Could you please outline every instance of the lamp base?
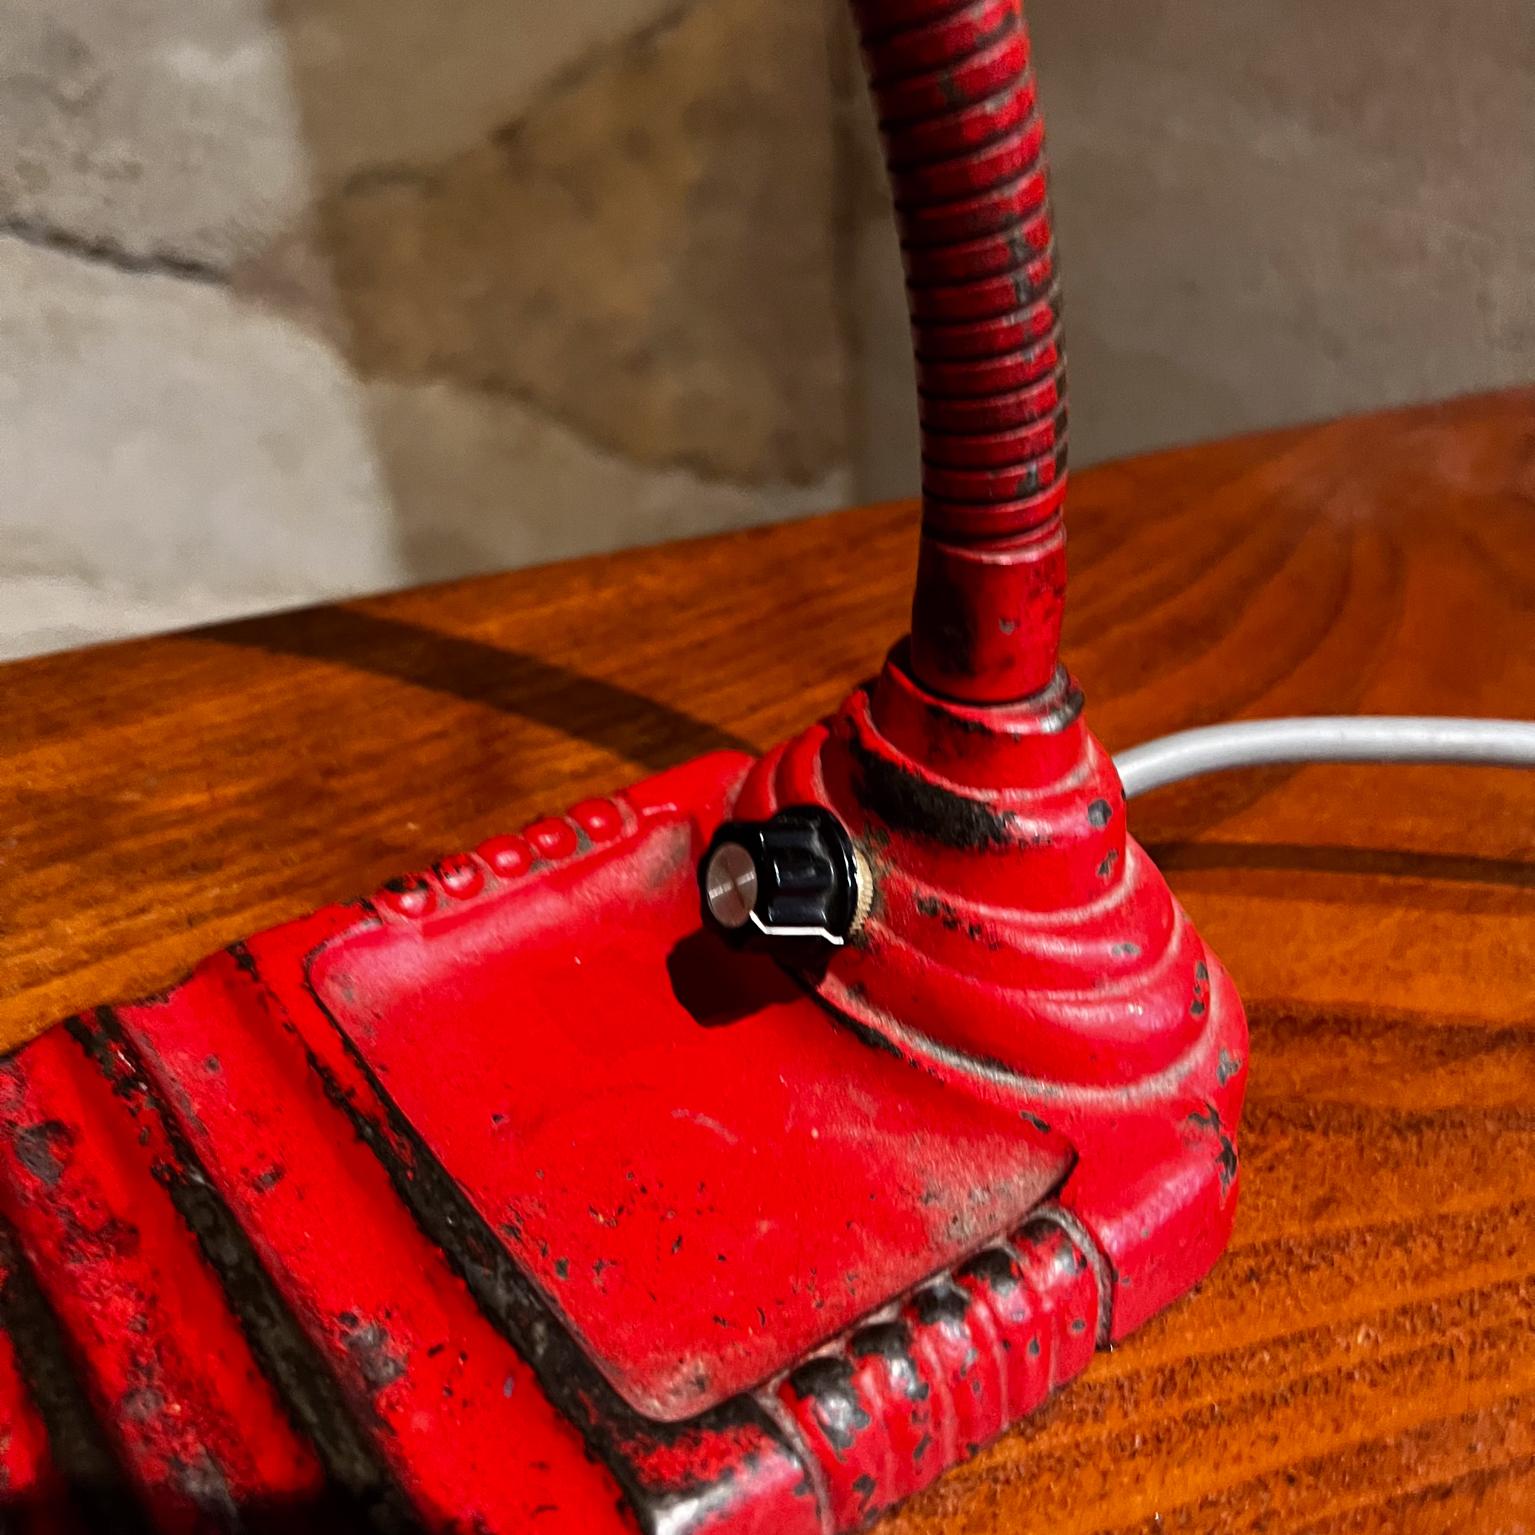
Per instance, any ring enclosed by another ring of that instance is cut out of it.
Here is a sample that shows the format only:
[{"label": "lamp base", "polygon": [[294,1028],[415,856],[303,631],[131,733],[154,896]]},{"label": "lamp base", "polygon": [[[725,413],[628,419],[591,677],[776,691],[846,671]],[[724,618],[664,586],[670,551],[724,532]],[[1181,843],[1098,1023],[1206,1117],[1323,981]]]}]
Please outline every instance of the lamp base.
[{"label": "lamp base", "polygon": [[[1199,1025],[1173,1073],[1069,1090],[890,1022],[842,970],[797,976],[700,928],[695,863],[717,824],[759,791],[765,766],[720,754],[665,774],[224,952],[162,998],[72,1018],[3,1064],[0,1407],[10,1500],[49,1525],[140,1511],[152,1528],[328,1524],[499,1531],[817,1532],[858,1527],[972,1453],[1204,1275],[1226,1243],[1234,1210],[1245,1024],[1224,972],[1198,956]],[[883,860],[887,925],[897,901],[888,845]],[[878,945],[849,955],[866,974]]]}]

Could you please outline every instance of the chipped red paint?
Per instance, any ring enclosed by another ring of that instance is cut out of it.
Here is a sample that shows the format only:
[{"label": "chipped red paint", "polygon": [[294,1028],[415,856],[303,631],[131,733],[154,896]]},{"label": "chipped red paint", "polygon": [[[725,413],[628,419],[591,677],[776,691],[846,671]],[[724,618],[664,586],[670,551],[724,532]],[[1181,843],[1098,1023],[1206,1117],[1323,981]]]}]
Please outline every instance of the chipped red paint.
[{"label": "chipped red paint", "polygon": [[54,1502],[58,1493],[58,1484],[48,1447],[46,1429],[36,1411],[17,1370],[15,1353],[8,1335],[0,1336],[0,1503],[25,1506]]},{"label": "chipped red paint", "polygon": [[50,1447],[48,1430],[22,1374],[12,1333],[29,1320],[19,1316],[10,1293],[18,1280],[18,1261],[8,1238],[0,1242],[0,1517],[8,1529],[14,1517],[21,1528],[74,1530],[79,1527],[69,1511],[65,1487]]},{"label": "chipped red paint", "polygon": [[[646,1530],[816,1535],[861,1524],[968,1456],[1205,1271],[1223,1243],[1234,1201],[1239,1009],[1200,959],[1192,993],[1223,1043],[1225,1081],[1178,1080],[1178,1110],[1144,1087],[1052,1094],[912,1050],[913,1037],[871,1010],[844,1030],[777,968],[699,932],[693,866],[712,829],[787,761],[813,766],[843,728],[834,724],[758,764],[724,754],[669,773],[539,832],[563,857],[506,860],[507,838],[443,861],[409,885],[417,899],[330,908],[214,957],[164,999],[80,1018],[23,1050],[0,1070],[7,1123],[0,1200],[131,1486],[159,1528],[211,1528],[279,1506],[333,1524],[378,1513],[441,1530]],[[35,1414],[19,1381],[15,1395],[45,1489]]]},{"label": "chipped red paint", "polygon": [[963,706],[932,697],[912,678],[899,646],[876,683],[855,692],[836,716],[764,756],[745,781],[731,813],[759,819],[786,805],[821,802],[842,818],[876,880],[875,906],[858,934],[807,981],[830,1007],[951,1088],[1047,1125],[1070,1140],[1078,1165],[1060,1194],[1116,1277],[1105,1299],[1108,1337],[1122,1337],[1206,1274],[1229,1238],[1238,1183],[1234,1135],[1246,1086],[1246,1020],[1229,978],[1196,934],[1149,858],[1127,834],[1122,788],[1107,756],[1079,720],[1081,696],[1064,674],[1036,701],[1006,709]]},{"label": "chipped red paint", "polygon": [[[861,1526],[976,1451],[1201,1278],[1226,1245],[1235,1208],[1247,1038],[1237,995],[1126,828],[1123,791],[1057,658],[1064,581],[1065,406],[1055,257],[1028,38],[1014,0],[854,0],[884,131],[911,287],[924,431],[924,518],[912,637],[831,717],[761,758],[714,756],[533,824],[215,956],[164,998],[78,1017],[0,1064],[0,1470],[4,1510],[44,1529],[348,1528],[569,1535],[824,1535]],[[843,948],[784,950],[784,967],[701,927],[695,864],[719,823],[811,803],[831,809],[853,840],[870,901]]]},{"label": "chipped red paint", "polygon": [[[344,1405],[413,1512],[431,1528],[522,1529],[580,1532],[616,1528],[617,1485],[591,1468],[580,1436],[541,1394],[527,1364],[481,1313],[441,1250],[425,1237],[391,1190],[388,1174],[367,1148],[346,1131],[281,999],[261,983],[249,949],[215,957],[167,1003],[120,1011],[120,1022],[179,1121],[202,1168],[273,1277],[292,1320],[336,1379]],[[315,945],[337,927],[355,929],[357,914],[321,914],[286,936]]]},{"label": "chipped red paint", "polygon": [[67,1030],[58,1028],[0,1067],[0,1209],[65,1336],[70,1355],[124,1470],[158,1529],[192,1531],[225,1526],[237,1509],[269,1514],[278,1506],[319,1507],[324,1483],[317,1456],[290,1425],[275,1391],[262,1372],[170,1191],[186,1170],[111,1055],[99,1066]]},{"label": "chipped red paint", "polygon": [[794,1370],[779,1386],[780,1399],[815,1455],[836,1528],[853,1529],[929,1484],[942,1470],[969,1456],[1087,1366],[1095,1346],[1100,1300],[1097,1277],[1085,1254],[1056,1222],[1043,1215],[1026,1226],[1011,1243],[997,1243],[974,1256],[956,1273],[925,1287],[880,1321],[860,1328],[840,1345]]},{"label": "chipped red paint", "polygon": [[[1005,1109],[978,1104],[845,1031],[826,1028],[824,1011],[771,965],[699,933],[695,877],[699,829],[687,815],[664,810],[647,817],[646,830],[524,888],[482,896],[471,919],[450,909],[406,927],[395,918],[319,951],[308,969],[312,991],[404,1116],[616,1390],[640,1412],[669,1422],[689,1418],[764,1380],[877,1305],[1022,1220],[1070,1171],[1071,1148]],[[442,997],[452,995],[452,1030],[440,1027]],[[608,1000],[573,1012],[572,995]],[[633,915],[634,891],[649,892],[639,921]],[[570,911],[580,908],[580,931],[565,931]]]}]

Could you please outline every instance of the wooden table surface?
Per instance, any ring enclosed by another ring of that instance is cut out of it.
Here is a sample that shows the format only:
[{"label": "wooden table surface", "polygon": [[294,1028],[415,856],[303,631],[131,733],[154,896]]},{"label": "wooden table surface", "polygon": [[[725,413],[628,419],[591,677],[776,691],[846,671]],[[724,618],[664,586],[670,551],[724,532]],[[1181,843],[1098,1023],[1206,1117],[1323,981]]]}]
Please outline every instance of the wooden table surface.
[{"label": "wooden table surface", "polygon": [[[1535,776],[1492,770],[1318,769],[1253,772],[1186,785],[1135,804],[1131,821],[1244,991],[1254,1029],[1243,1204],[1232,1251],[1197,1293],[1095,1366],[1053,1406],[889,1521],[888,1535],[1007,1531],[1526,1531],[1535,1517]],[[212,948],[590,794],[720,745],[763,747],[832,706],[902,628],[916,533],[911,508],[895,506],[30,661],[0,669],[0,1042],[16,1042],[73,1008],[162,988]],[[1535,392],[1521,392],[1160,455],[1080,475],[1073,500],[1068,656],[1087,691],[1090,723],[1114,750],[1168,730],[1229,718],[1307,712],[1535,713]]]}]

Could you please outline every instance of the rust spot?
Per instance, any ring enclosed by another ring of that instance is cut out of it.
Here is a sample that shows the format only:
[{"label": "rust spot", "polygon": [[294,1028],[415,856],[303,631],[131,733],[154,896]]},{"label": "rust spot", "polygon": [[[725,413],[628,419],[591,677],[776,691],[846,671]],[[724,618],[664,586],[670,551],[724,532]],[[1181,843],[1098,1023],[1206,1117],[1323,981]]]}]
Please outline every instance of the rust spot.
[{"label": "rust spot", "polygon": [[893,1380],[908,1399],[914,1401],[925,1400],[930,1394],[930,1385],[921,1378],[911,1352],[910,1330],[900,1321],[871,1325],[856,1332],[850,1341],[850,1351],[857,1358],[879,1357],[884,1361]]},{"label": "rust spot", "polygon": [[1092,826],[1099,829],[1106,827],[1112,819],[1113,813],[1112,807],[1107,800],[1100,798],[1090,804],[1087,812],[1089,821]]},{"label": "rust spot", "polygon": [[808,1400],[814,1404],[816,1420],[835,1450],[842,1453],[853,1447],[859,1434],[870,1425],[870,1417],[860,1404],[853,1381],[853,1368],[847,1360],[835,1357],[821,1357],[807,1362],[789,1375],[789,1385],[801,1401]]},{"label": "rust spot", "polygon": [[[897,1059],[904,1061],[908,1059],[904,1052],[892,1041],[875,1029],[849,1016],[844,1016],[838,1019],[839,1024],[853,1034],[861,1044]],[[872,1192],[869,1196],[872,1200],[875,1196]]]},{"label": "rust spot", "polygon": [[1223,1194],[1229,1192],[1239,1170],[1239,1160],[1234,1141],[1224,1132],[1220,1135],[1221,1149],[1219,1158],[1221,1187]]},{"label": "rust spot", "polygon": [[162,1392],[150,1385],[139,1385],[127,1391],[119,1402],[118,1413],[124,1419],[135,1422],[149,1422],[156,1418],[165,1407],[165,1399]]},{"label": "rust spot", "polygon": [[916,776],[853,742],[851,748],[860,770],[860,791],[866,805],[891,829],[929,838],[958,849],[980,851],[1009,847],[1013,842],[1013,817],[977,800],[969,799]]},{"label": "rust spot", "polygon": [[1189,1121],[1213,1132],[1219,1144],[1217,1159],[1219,1165],[1222,1194],[1228,1193],[1238,1172],[1239,1160],[1234,1141],[1226,1131],[1218,1111],[1213,1104],[1206,1102],[1204,1113],[1194,1112],[1188,1116]]},{"label": "rust spot", "polygon": [[945,1279],[917,1291],[913,1299],[913,1309],[922,1325],[948,1324],[962,1324],[969,1310],[970,1300],[966,1292]]},{"label": "rust spot", "polygon": [[73,1133],[61,1121],[49,1120],[18,1131],[13,1138],[13,1145],[18,1159],[27,1171],[51,1188],[59,1182],[68,1150],[73,1146]]},{"label": "rust spot", "polygon": [[215,1516],[221,1526],[236,1529],[242,1522],[222,1468],[208,1451],[204,1450],[189,1462],[174,1457],[168,1462],[172,1475],[190,1500],[204,1513]]},{"label": "rust spot", "polygon": [[407,1369],[405,1361],[395,1349],[385,1328],[376,1321],[364,1323],[349,1311],[338,1318],[342,1326],[342,1340],[370,1391],[379,1391],[401,1378]]},{"label": "rust spot", "polygon": [[974,1278],[983,1282],[997,1295],[1007,1295],[1016,1290],[1020,1282],[1020,1277],[1009,1255],[1000,1248],[987,1248],[968,1260],[959,1271],[963,1277]]},{"label": "rust spot", "polygon": [[1214,1131],[1219,1131],[1223,1126],[1218,1112],[1214,1106],[1207,1101],[1204,1112],[1194,1111],[1187,1115],[1189,1122]]},{"label": "rust spot", "polygon": [[967,922],[953,905],[933,897],[918,897],[914,903],[919,914],[939,921],[946,931],[957,933],[962,932],[973,942],[982,942],[987,938],[984,926],[978,922]]}]

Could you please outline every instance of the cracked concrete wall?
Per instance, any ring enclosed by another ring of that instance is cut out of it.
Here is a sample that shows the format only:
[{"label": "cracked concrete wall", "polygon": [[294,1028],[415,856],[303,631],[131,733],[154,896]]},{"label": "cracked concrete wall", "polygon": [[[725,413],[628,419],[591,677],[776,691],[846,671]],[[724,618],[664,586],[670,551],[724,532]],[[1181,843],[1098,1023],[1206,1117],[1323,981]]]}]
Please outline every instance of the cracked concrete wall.
[{"label": "cracked concrete wall", "polygon": [[800,514],[849,498],[850,375],[843,301],[828,2],[783,6],[775,0],[457,0],[30,0],[6,0],[0,39],[0,473],[0,655]]},{"label": "cracked concrete wall", "polygon": [[[111,0],[3,0],[0,43],[0,655],[802,513],[915,485],[914,413],[900,274],[861,78],[838,0]],[[1056,170],[1078,463],[1236,431],[1535,377],[1535,15],[1528,0],[1361,0],[1344,8],[1319,0],[1033,0],[1031,8]]]}]

